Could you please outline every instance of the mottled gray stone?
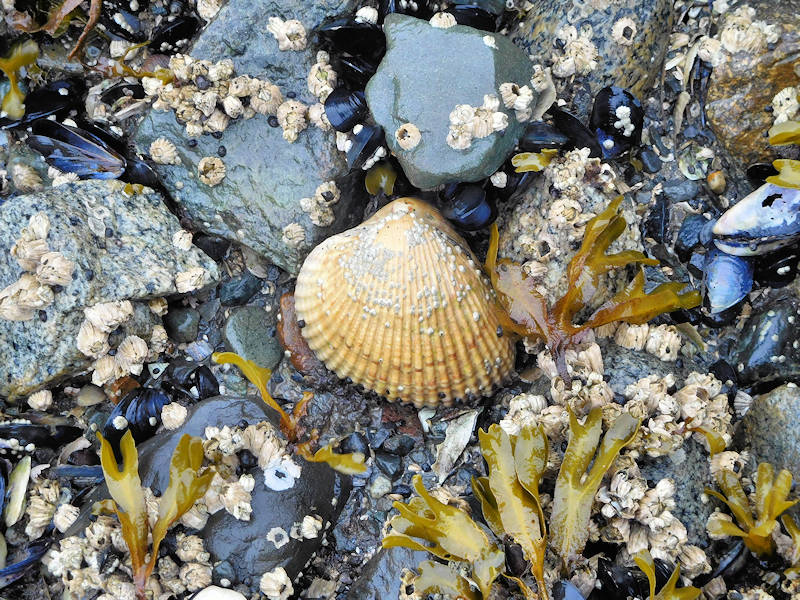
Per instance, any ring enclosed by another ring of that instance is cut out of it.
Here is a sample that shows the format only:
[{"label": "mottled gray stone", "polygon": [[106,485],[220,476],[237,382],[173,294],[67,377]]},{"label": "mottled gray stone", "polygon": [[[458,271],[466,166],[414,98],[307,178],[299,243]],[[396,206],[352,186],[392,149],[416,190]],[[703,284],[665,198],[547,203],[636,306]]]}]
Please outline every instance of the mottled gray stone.
[{"label": "mottled gray stone", "polygon": [[200,314],[196,309],[185,307],[177,307],[170,310],[164,317],[164,326],[170,339],[178,343],[189,343],[195,341],[197,338],[200,320]]},{"label": "mottled gray stone", "polygon": [[[95,180],[70,184],[10,199],[0,206],[0,290],[15,282],[24,271],[10,254],[10,249],[33,214],[41,211],[48,215],[51,225],[47,242],[50,250],[60,252],[75,264],[72,282],[55,295],[55,302],[42,311],[46,318],[20,322],[0,320],[0,396],[16,398],[62,380],[89,367],[92,361],[79,352],[74,342],[84,317],[82,309],[101,303],[128,299],[143,300],[177,293],[175,275],[198,266],[207,270],[206,284],[214,282],[218,276],[217,265],[198,249],[180,250],[172,244],[172,237],[180,228],[178,221],[165,207],[160,196],[152,191],[131,196],[123,195],[120,183]],[[104,215],[102,223],[105,230],[96,235],[89,226],[89,219]]]},{"label": "mottled gray stone", "polygon": [[280,362],[283,352],[275,331],[276,319],[276,311],[266,312],[263,307],[253,306],[244,306],[232,310],[225,324],[223,331],[223,337],[227,349],[241,356],[247,360],[251,360],[263,368],[272,369]]},{"label": "mottled gray stone", "polygon": [[[251,119],[233,119],[220,140],[208,135],[201,136],[195,148],[189,148],[183,125],[177,122],[173,111],[161,112],[151,111],[141,123],[134,141],[142,152],[148,152],[151,141],[162,136],[174,142],[178,150],[181,165],[158,165],[157,170],[165,186],[198,226],[207,232],[243,243],[291,273],[296,273],[306,254],[321,240],[352,225],[359,211],[354,208],[367,199],[359,174],[349,175],[344,156],[335,148],[335,131],[324,132],[310,125],[292,145],[283,139],[281,128],[268,125],[268,116],[258,114]],[[188,52],[195,57],[214,61],[231,58],[237,73],[269,80],[280,87],[284,97],[292,91],[307,106],[319,101],[308,92],[306,77],[316,59],[316,49],[311,43],[314,29],[326,18],[355,11],[355,0],[232,0],[223,7]],[[319,184],[334,179],[341,192],[341,199],[334,209],[338,219],[329,227],[315,226],[300,208],[299,199],[312,196]],[[276,39],[265,30],[271,16],[300,20],[308,31],[309,45],[305,51],[279,51]],[[197,165],[204,156],[216,156],[219,145],[225,146],[226,177],[218,186],[210,187],[197,180]],[[282,229],[295,221],[306,230],[306,245],[295,250],[282,242]]]},{"label": "mottled gray stone", "polygon": [[[442,29],[431,26],[428,22],[401,14],[393,14],[386,17],[384,28],[387,40],[387,52],[375,75],[367,85],[366,94],[369,107],[376,122],[384,128],[389,149],[395,154],[412,184],[423,189],[429,189],[447,182],[480,180],[494,173],[508,157],[523,131],[523,125],[517,121],[513,111],[500,106],[509,116],[509,125],[504,131],[473,139],[471,146],[464,150],[453,149],[446,142],[449,126],[449,116],[457,104],[482,105],[486,94],[494,94],[500,98],[499,86],[507,81],[530,86],[531,64],[527,57],[504,36],[461,26]],[[421,131],[421,141],[415,148],[408,150],[401,148],[395,136],[396,130],[405,123],[413,123]],[[483,41],[488,34],[494,41],[498,49],[492,48]]]},{"label": "mottled gray stone", "polygon": [[800,431],[797,425],[800,420],[800,389],[794,384],[787,384],[755,398],[743,421],[745,434],[753,460],[753,467],[762,462],[770,462],[778,469],[787,469],[791,471],[795,481],[800,480]]}]

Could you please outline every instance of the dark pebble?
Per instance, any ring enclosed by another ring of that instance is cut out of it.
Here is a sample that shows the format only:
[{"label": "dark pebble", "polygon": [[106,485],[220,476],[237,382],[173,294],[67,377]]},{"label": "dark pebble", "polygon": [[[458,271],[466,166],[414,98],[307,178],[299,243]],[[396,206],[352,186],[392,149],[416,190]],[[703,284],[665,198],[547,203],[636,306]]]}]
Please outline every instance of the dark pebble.
[{"label": "dark pebble", "polygon": [[397,434],[389,437],[383,444],[383,449],[387,452],[399,455],[404,456],[410,452],[416,444],[416,440],[411,436],[404,434]]},{"label": "dark pebble", "polygon": [[198,143],[197,139],[196,139],[193,138],[188,140],[187,145],[191,148],[192,148],[196,147]]},{"label": "dark pebble", "polygon": [[200,313],[195,309],[180,307],[170,309],[163,319],[164,326],[170,339],[179,343],[189,343],[196,340],[198,333],[200,317]]},{"label": "dark pebble", "polygon": [[205,77],[200,74],[195,80],[196,85],[199,90],[205,90],[209,88],[210,84],[209,80]]},{"label": "dark pebble", "polygon": [[221,132],[216,131],[211,133],[212,137],[216,139],[220,139],[223,137],[223,133]]},{"label": "dark pebble", "polygon": [[700,187],[698,183],[694,181],[683,179],[678,179],[665,182],[663,186],[663,192],[672,203],[688,201],[696,197],[700,191]]},{"label": "dark pebble", "polygon": [[343,453],[352,453],[359,452],[369,457],[369,444],[365,436],[359,432],[353,432],[339,444],[339,450]]},{"label": "dark pebble", "polygon": [[220,303],[224,306],[236,306],[246,304],[258,291],[261,287],[261,280],[247,270],[245,270],[242,274],[223,283],[219,287],[219,297]]},{"label": "dark pebble", "polygon": [[277,117],[273,115],[268,117],[268,123],[271,127],[275,128],[279,127],[279,123]]},{"label": "dark pebble", "polygon": [[701,215],[690,215],[685,218],[677,235],[674,248],[677,255],[681,261],[686,262],[690,257],[692,252],[701,245],[700,236],[701,232],[707,223],[707,219]]},{"label": "dark pebble", "polygon": [[194,236],[193,240],[193,244],[198,247],[216,262],[221,261],[225,255],[230,245],[229,241],[223,238],[204,234],[201,233]]},{"label": "dark pebble", "polygon": [[642,149],[640,155],[640,159],[642,162],[643,170],[648,173],[651,174],[657,173],[661,168],[663,163],[659,157],[651,147],[647,146]]},{"label": "dark pebble", "polygon": [[226,148],[223,144],[218,147],[217,153],[219,157],[225,157],[227,152]]},{"label": "dark pebble", "polygon": [[402,471],[402,460],[400,456],[383,452],[376,452],[375,459],[375,464],[384,474],[393,479],[399,475]]},{"label": "dark pebble", "polygon": [[397,494],[404,497],[407,497],[411,495],[413,491],[410,486],[402,483],[399,483],[392,488],[392,493]]}]

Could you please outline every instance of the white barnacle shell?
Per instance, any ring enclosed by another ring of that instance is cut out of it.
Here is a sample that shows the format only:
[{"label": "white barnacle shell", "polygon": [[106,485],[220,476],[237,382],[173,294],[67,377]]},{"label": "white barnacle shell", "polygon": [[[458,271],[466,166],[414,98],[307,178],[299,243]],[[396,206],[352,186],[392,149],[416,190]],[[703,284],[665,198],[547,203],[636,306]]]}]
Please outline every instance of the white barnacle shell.
[{"label": "white barnacle shell", "polygon": [[101,387],[127,374],[127,371],[123,370],[114,356],[105,354],[93,363],[92,384]]},{"label": "white barnacle shell", "polygon": [[173,234],[172,239],[172,245],[181,250],[186,251],[190,249],[192,245],[192,240],[193,238],[192,233],[183,229],[179,229]]},{"label": "white barnacle shell", "polygon": [[286,51],[290,50],[297,51],[304,50],[307,43],[306,36],[306,32],[301,22],[295,19],[284,21],[278,17],[270,17],[267,29],[278,42],[278,46],[281,51]]},{"label": "white barnacle shell", "polygon": [[53,397],[51,390],[41,390],[28,397],[27,403],[33,410],[46,411],[52,405]]},{"label": "white barnacle shell", "polygon": [[164,316],[168,311],[168,306],[167,302],[165,298],[154,298],[149,301],[148,305],[152,313],[159,316]]},{"label": "white barnacle shell", "polygon": [[108,341],[108,333],[95,326],[88,319],[83,321],[79,330],[76,341],[77,348],[85,355],[94,358],[98,358],[106,354],[110,348]]},{"label": "white barnacle shell", "polygon": [[329,61],[329,53],[320,50],[317,54],[317,59],[315,63],[311,68],[307,77],[308,90],[315,96],[324,102],[327,97],[333,90],[337,82],[337,75]]},{"label": "white barnacle shell", "polygon": [[22,239],[12,246],[10,250],[10,255],[15,258],[22,268],[27,271],[35,272],[39,264],[41,257],[50,252],[46,240],[37,238],[37,239],[28,240]]},{"label": "white barnacle shell", "polygon": [[323,522],[320,516],[314,515],[305,515],[300,527],[300,533],[303,538],[310,539],[317,538],[323,526]]},{"label": "white barnacle shell", "polygon": [[224,163],[219,157],[203,157],[198,164],[198,172],[200,181],[212,187],[219,184],[224,179],[226,172],[226,168]]},{"label": "white barnacle shell", "polygon": [[204,548],[203,539],[196,535],[187,535],[180,532],[176,537],[176,553],[179,559],[184,562],[192,562],[207,563],[210,559],[210,554]]},{"label": "white barnacle shell", "polygon": [[490,180],[493,186],[501,189],[506,187],[508,181],[508,177],[506,173],[502,171],[498,171],[491,175]]},{"label": "white barnacle shell", "polygon": [[178,154],[176,146],[171,141],[164,137],[159,137],[151,143],[149,149],[150,155],[153,161],[159,164],[180,164],[180,160]]},{"label": "white barnacle shell", "polygon": [[[250,88],[251,82],[251,78],[247,75],[240,75],[230,80],[228,84],[228,95],[231,96],[241,98],[251,94]],[[260,89],[260,85],[256,88],[256,92]]]},{"label": "white barnacle shell", "polygon": [[107,333],[112,331],[128,320],[133,316],[133,306],[129,300],[101,303],[83,309],[87,321],[96,328],[101,331]]},{"label": "white barnacle shell", "polygon": [[162,423],[167,430],[176,430],[184,423],[188,414],[188,409],[180,403],[172,402],[163,406],[161,413],[161,419]]},{"label": "white barnacle shell", "polygon": [[272,115],[276,114],[279,107],[283,102],[283,98],[280,90],[277,86],[266,80],[252,79],[250,87],[250,107],[260,114],[267,114]]},{"label": "white barnacle shell", "polygon": [[39,282],[45,285],[55,286],[56,285],[66,286],[71,283],[74,266],[74,262],[66,258],[59,252],[49,252],[41,256],[40,263],[36,270],[36,277]]},{"label": "white barnacle shell", "polygon": [[46,213],[39,211],[41,212],[34,213],[29,219],[28,226],[22,229],[19,240],[22,241],[29,241],[37,239],[45,239],[49,236],[50,224],[49,218]]},{"label": "white barnacle shell", "polygon": [[286,531],[286,530],[281,527],[276,526],[271,529],[267,534],[266,539],[269,541],[278,549],[289,543],[289,536]]},{"label": "white barnacle shell", "polygon": [[682,343],[682,339],[676,328],[670,325],[662,325],[649,328],[649,334],[645,346],[646,352],[655,356],[664,361],[674,361],[678,358]]},{"label": "white barnacle shell", "polygon": [[59,532],[64,533],[77,519],[80,512],[80,508],[67,503],[59,505],[53,517],[53,521],[54,525]]},{"label": "white barnacle shell", "polygon": [[209,278],[208,272],[202,267],[194,267],[186,271],[180,272],[175,276],[175,282],[178,293],[187,293],[201,288],[205,285]]},{"label": "white barnacle shell", "polygon": [[615,332],[615,343],[622,347],[634,350],[642,350],[647,342],[649,331],[649,325],[645,324],[637,325],[633,325],[622,321]]},{"label": "white barnacle shell", "polygon": [[240,97],[229,95],[224,98],[222,103],[225,114],[231,118],[239,118],[244,112],[244,107]]},{"label": "white barnacle shell", "polygon": [[299,133],[307,128],[307,106],[297,100],[290,99],[284,102],[278,107],[277,112],[278,123],[283,130],[283,136],[286,141],[293,143],[297,138]]},{"label": "white barnacle shell", "polygon": [[262,575],[259,584],[260,591],[267,596],[268,600],[287,600],[294,592],[291,580],[283,567],[276,567],[276,568]]},{"label": "white barnacle shell", "polygon": [[212,569],[210,565],[203,564],[194,562],[190,562],[183,565],[180,570],[179,575],[180,580],[184,583],[188,591],[193,592],[208,587],[212,582]]},{"label": "white barnacle shell", "polygon": [[296,480],[300,475],[301,471],[301,467],[288,456],[282,456],[272,462],[264,467],[264,482],[267,487],[275,491],[283,491],[292,488]]},{"label": "white barnacle shell", "polygon": [[254,425],[250,425],[242,432],[241,441],[242,447],[250,451],[257,459],[260,468],[265,469],[270,465],[281,462],[285,454],[284,447],[276,433],[274,426],[270,423],[265,421]]},{"label": "white barnacle shell", "polygon": [[25,321],[33,318],[36,310],[44,308],[53,302],[54,296],[51,288],[38,282],[34,276],[26,273],[21,276],[19,280],[0,291],[0,318],[15,321]]},{"label": "white barnacle shell", "polygon": [[612,39],[619,44],[625,46],[629,46],[633,44],[637,31],[637,27],[635,21],[627,16],[616,21],[612,28]]},{"label": "white barnacle shell", "polygon": [[436,28],[446,29],[455,26],[457,23],[455,16],[453,14],[445,12],[437,12],[431,17],[429,21],[430,25]]},{"label": "white barnacle shell", "polygon": [[217,92],[212,90],[207,90],[205,91],[198,91],[193,93],[192,100],[193,105],[206,117],[210,117],[216,108],[217,101],[219,100],[219,96]]},{"label": "white barnacle shell", "polygon": [[517,435],[523,428],[537,424],[537,418],[548,405],[545,397],[540,395],[528,394],[519,394],[511,399],[509,403],[509,410],[505,417],[499,423],[501,428],[509,435]]},{"label": "white barnacle shell", "polygon": [[137,375],[141,373],[142,365],[146,358],[148,353],[147,343],[140,337],[133,335],[128,335],[118,346],[115,358],[121,370]]},{"label": "white barnacle shell", "polygon": [[204,504],[197,502],[185,513],[181,516],[180,521],[181,524],[190,529],[200,530],[204,528],[208,520],[209,514]]},{"label": "white barnacle shell", "polygon": [[34,168],[24,163],[14,163],[9,169],[12,183],[19,192],[28,193],[38,191],[43,188],[42,178]]},{"label": "white barnacle shell", "polygon": [[357,22],[377,24],[379,16],[378,11],[376,8],[369,6],[362,6],[356,11],[355,18]]},{"label": "white barnacle shell", "polygon": [[58,187],[70,183],[75,182],[79,180],[77,174],[70,172],[66,173],[52,167],[48,167],[48,176],[51,180],[51,187]]},{"label": "white barnacle shell", "polygon": [[402,149],[406,150],[410,150],[416,147],[421,142],[421,133],[417,126],[412,123],[404,123],[395,131],[395,138]]},{"label": "white barnacle shell", "polygon": [[234,72],[234,64],[232,60],[228,58],[216,62],[209,66],[207,75],[206,76],[209,81],[216,83],[221,81],[230,79]]},{"label": "white barnacle shell", "polygon": [[331,125],[325,112],[324,105],[321,103],[315,103],[308,108],[308,118],[310,123],[324,131],[327,131],[331,129]]},{"label": "white barnacle shell", "polygon": [[156,359],[158,355],[165,351],[168,343],[168,337],[165,328],[161,325],[155,325],[151,333],[150,344],[150,352],[147,360],[152,361]]},{"label": "white barnacle shell", "polygon": [[240,480],[225,486],[221,495],[221,499],[224,509],[236,519],[243,521],[249,521],[252,512],[250,491],[253,489],[254,480],[252,475],[244,474]]},{"label": "white barnacle shell", "polygon": [[282,230],[282,242],[291,248],[299,248],[306,244],[306,237],[304,228],[298,223],[294,222],[285,226]]},{"label": "white barnacle shell", "polygon": [[216,108],[203,125],[204,130],[212,133],[216,132],[218,133],[226,130],[230,122],[230,117],[223,111]]}]

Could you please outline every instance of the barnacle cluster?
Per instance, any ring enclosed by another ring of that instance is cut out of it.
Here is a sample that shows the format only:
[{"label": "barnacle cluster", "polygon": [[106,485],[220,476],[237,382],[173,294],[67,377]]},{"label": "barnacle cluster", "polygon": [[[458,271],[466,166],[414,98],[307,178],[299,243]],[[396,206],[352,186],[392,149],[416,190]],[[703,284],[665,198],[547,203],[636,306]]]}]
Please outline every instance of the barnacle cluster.
[{"label": "barnacle cluster", "polygon": [[483,104],[477,108],[467,104],[456,105],[449,117],[450,123],[446,141],[451,148],[461,150],[469,148],[473,139],[478,139],[486,137],[492,133],[504,130],[508,125],[508,115],[499,110],[501,100],[494,94],[489,94],[484,96]]},{"label": "barnacle cluster", "polygon": [[719,37],[723,47],[730,53],[735,53],[740,51],[755,52],[767,46],[778,41],[780,33],[777,25],[768,25],[764,22],[754,19],[756,12],[754,8],[744,4],[728,14],[722,26]]},{"label": "barnacle cluster", "polygon": [[552,72],[555,77],[566,78],[576,75],[586,75],[597,67],[598,51],[592,40],[592,33],[590,29],[578,31],[574,25],[563,25],[556,34],[556,39],[560,41],[561,51],[554,50]]},{"label": "barnacle cluster", "polygon": [[341,193],[334,181],[328,181],[322,183],[317,187],[313,196],[309,198],[303,198],[299,201],[301,209],[308,214],[312,223],[318,226],[325,227],[332,225],[335,219],[335,215],[332,208],[340,199]]},{"label": "barnacle cluster", "polygon": [[30,217],[27,227],[23,228],[17,241],[10,250],[11,255],[26,272],[15,282],[0,291],[0,318],[15,321],[24,321],[33,319],[37,311],[50,305],[54,300],[54,292],[71,283],[74,267],[74,263],[59,252],[49,250],[47,242],[50,226],[49,218],[44,212],[38,212]]}]

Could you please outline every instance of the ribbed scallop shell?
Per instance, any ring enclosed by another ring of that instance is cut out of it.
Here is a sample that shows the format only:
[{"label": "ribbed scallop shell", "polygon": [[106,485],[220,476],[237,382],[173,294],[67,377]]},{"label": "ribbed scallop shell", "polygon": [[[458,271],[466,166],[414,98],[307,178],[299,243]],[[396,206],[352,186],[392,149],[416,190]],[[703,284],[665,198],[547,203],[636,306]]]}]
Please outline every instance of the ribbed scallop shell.
[{"label": "ribbed scallop shell", "polygon": [[514,365],[514,343],[499,327],[494,293],[464,241],[434,208],[419,200],[404,198],[392,202],[359,226],[332,237],[317,246],[306,259],[297,278],[295,297],[297,319],[305,322],[303,336],[320,360],[341,378],[348,378],[389,399],[423,405],[451,404],[455,399],[484,395],[508,376]]}]

